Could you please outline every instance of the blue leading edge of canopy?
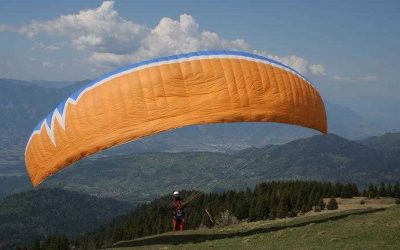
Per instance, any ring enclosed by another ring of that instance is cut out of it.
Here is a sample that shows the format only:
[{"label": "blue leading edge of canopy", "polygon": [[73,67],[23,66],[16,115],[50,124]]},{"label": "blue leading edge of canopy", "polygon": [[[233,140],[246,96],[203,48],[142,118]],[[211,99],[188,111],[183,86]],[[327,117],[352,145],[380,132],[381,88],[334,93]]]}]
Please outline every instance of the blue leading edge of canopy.
[{"label": "blue leading edge of canopy", "polygon": [[[88,83],[88,84],[71,94],[70,98],[76,101],[79,96],[84,90],[101,81],[109,77],[122,72],[143,66],[154,63],[163,62],[174,61],[172,60],[182,59],[200,56],[209,56],[224,55],[241,56],[264,61],[272,63],[280,66],[294,72],[300,76],[308,81],[307,78],[292,68],[282,63],[272,59],[262,56],[246,52],[239,51],[219,50],[214,50],[212,51],[200,51],[162,57],[157,58],[143,61],[126,66],[110,72]],[[54,111],[49,113],[46,118],[40,121],[35,127],[32,133],[40,130],[44,121],[52,130],[52,118],[55,111],[58,111],[62,116],[68,98],[58,105]]]}]

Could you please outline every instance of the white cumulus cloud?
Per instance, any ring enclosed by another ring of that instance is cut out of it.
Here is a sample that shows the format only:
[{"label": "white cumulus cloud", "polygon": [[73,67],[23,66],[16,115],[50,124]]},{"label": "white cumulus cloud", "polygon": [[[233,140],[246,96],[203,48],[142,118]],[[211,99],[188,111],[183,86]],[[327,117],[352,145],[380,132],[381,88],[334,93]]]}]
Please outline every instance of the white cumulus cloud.
[{"label": "white cumulus cloud", "polygon": [[18,29],[16,27],[8,25],[2,24],[0,24],[0,32],[18,32]]},{"label": "white cumulus cloud", "polygon": [[376,82],[380,80],[381,79],[377,76],[373,75],[368,75],[364,76],[360,78],[362,81],[371,82]]},{"label": "white cumulus cloud", "polygon": [[121,53],[127,52],[136,49],[140,41],[143,37],[148,32],[146,27],[124,19],[119,16],[118,12],[113,9],[114,2],[107,1],[102,3],[100,7],[90,10],[81,10],[78,14],[64,15],[52,20],[43,22],[37,21],[33,21],[29,24],[16,28],[8,28],[9,31],[14,30],[19,33],[27,36],[33,38],[40,34],[45,34],[67,38],[75,49],[94,51],[111,51]]},{"label": "white cumulus cloud", "polygon": [[55,50],[59,50],[60,48],[57,46],[53,45],[49,45],[44,48],[47,50],[51,50],[51,51]]},{"label": "white cumulus cloud", "polygon": [[256,54],[262,55],[270,58],[285,64],[291,67],[301,73],[304,74],[313,73],[311,74],[319,76],[324,75],[326,75],[326,71],[323,65],[319,64],[313,64],[309,63],[309,61],[301,57],[295,55],[291,55],[282,57],[274,55],[272,55],[264,51],[255,50],[251,51]]},{"label": "white cumulus cloud", "polygon": [[[324,66],[317,64],[312,64],[305,59],[295,55],[281,56],[271,55],[264,51],[255,50],[243,39],[228,40],[221,38],[216,32],[200,30],[200,26],[192,16],[187,14],[180,15],[178,21],[168,17],[163,17],[155,27],[148,27],[123,18],[119,14],[114,8],[114,1],[105,1],[98,8],[81,11],[75,14],[63,15],[55,19],[47,21],[35,21],[18,27],[0,24],[0,32],[15,32],[30,38],[35,39],[41,34],[58,37],[69,42],[70,46],[76,50],[88,52],[88,61],[100,67],[113,67],[120,66],[146,59],[166,55],[202,50],[223,49],[248,51],[268,56],[290,66],[304,74],[325,75],[326,73]],[[54,45],[45,49],[53,50],[59,47]]]},{"label": "white cumulus cloud", "polygon": [[49,68],[54,67],[57,65],[51,62],[46,62],[48,61],[42,63],[43,68],[44,67],[48,67]]},{"label": "white cumulus cloud", "polygon": [[47,45],[41,42],[39,42],[37,46],[32,48],[32,50],[39,48],[40,49],[52,51],[59,50],[60,48],[59,46],[53,45]]},{"label": "white cumulus cloud", "polygon": [[341,82],[360,82],[358,83],[367,82],[377,82],[381,79],[379,77],[374,75],[370,75],[355,77],[346,76],[338,75],[337,74],[332,77],[333,80]]},{"label": "white cumulus cloud", "polygon": [[325,76],[326,74],[325,67],[323,65],[319,64],[314,64],[310,65],[310,71],[315,75],[320,75]]},{"label": "white cumulus cloud", "polygon": [[112,65],[120,65],[160,56],[195,51],[213,49],[223,49],[248,50],[249,46],[245,41],[240,39],[234,40],[226,40],[219,37],[217,33],[206,31],[200,31],[198,24],[192,16],[185,14],[180,16],[179,20],[175,20],[166,17],[161,19],[158,25],[151,29],[145,37],[140,41],[140,45],[134,50],[129,53],[124,53],[122,54],[111,51],[103,52],[96,52],[91,55],[90,60],[92,62],[101,65],[107,64]]}]

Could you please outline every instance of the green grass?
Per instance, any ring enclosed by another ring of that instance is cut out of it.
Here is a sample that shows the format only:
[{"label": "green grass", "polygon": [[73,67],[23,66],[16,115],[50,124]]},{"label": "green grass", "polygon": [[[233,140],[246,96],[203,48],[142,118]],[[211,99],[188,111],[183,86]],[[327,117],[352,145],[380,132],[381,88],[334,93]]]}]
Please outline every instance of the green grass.
[{"label": "green grass", "polygon": [[168,233],[120,243],[116,245],[120,249],[231,249],[346,249],[400,249],[400,205],[386,209],[368,209],[329,213],[318,215],[301,217],[276,221],[263,221],[252,223],[244,223],[225,228],[188,231],[181,233]]}]

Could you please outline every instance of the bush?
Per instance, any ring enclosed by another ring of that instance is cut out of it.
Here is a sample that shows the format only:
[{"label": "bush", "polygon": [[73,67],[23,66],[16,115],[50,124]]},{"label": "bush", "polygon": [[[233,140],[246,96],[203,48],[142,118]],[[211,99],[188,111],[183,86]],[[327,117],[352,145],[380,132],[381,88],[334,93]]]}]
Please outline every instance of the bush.
[{"label": "bush", "polygon": [[338,209],[338,204],[335,198],[331,198],[327,205],[327,209],[330,210],[334,210]]},{"label": "bush", "polygon": [[222,227],[230,225],[236,224],[239,222],[237,218],[228,210],[221,212],[220,216],[216,219],[216,225],[220,227]]},{"label": "bush", "polygon": [[321,212],[322,211],[320,206],[317,205],[313,207],[313,211],[316,212]]},{"label": "bush", "polygon": [[296,217],[298,213],[296,210],[290,210],[288,213],[288,217]]},{"label": "bush", "polygon": [[202,219],[201,223],[199,227],[200,228],[210,228],[214,226],[213,220],[212,222],[210,218],[206,213],[204,213]]}]

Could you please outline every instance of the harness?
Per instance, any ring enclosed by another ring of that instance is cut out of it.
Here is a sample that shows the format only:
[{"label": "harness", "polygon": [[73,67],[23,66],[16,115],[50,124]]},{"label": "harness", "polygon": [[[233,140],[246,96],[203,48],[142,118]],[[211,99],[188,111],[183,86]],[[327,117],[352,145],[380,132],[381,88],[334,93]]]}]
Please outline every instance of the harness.
[{"label": "harness", "polygon": [[178,201],[174,203],[174,212],[173,210],[174,217],[176,220],[180,220],[184,219],[184,212],[182,204],[180,201]]}]

